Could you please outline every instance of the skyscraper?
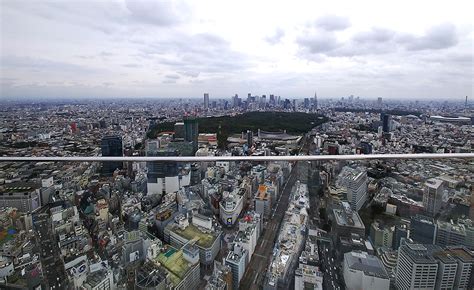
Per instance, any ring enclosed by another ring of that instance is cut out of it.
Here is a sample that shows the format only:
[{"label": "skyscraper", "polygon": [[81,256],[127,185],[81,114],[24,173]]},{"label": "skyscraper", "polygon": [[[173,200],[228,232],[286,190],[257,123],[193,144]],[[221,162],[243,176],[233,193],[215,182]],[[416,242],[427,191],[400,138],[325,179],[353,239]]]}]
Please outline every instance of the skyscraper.
[{"label": "skyscraper", "polygon": [[436,235],[437,226],[432,218],[422,215],[417,214],[417,215],[411,218],[410,227],[410,238],[415,242],[423,244],[434,244]]},{"label": "skyscraper", "polygon": [[383,113],[381,115],[383,132],[386,133],[390,132],[391,128],[391,116],[387,114]]},{"label": "skyscraper", "polygon": [[398,252],[398,258],[396,268],[396,272],[395,283],[398,289],[434,289],[436,284],[438,268],[438,263],[432,254],[435,250],[440,252],[441,248],[433,245],[411,244],[407,243],[400,246]]},{"label": "skyscraper", "polygon": [[[119,156],[123,156],[122,138],[119,136],[108,136],[103,138],[101,142],[101,146],[102,156],[109,157]],[[103,163],[103,174],[110,177],[117,168],[122,169],[123,167],[123,163],[118,161],[108,161]]]},{"label": "skyscraper", "polygon": [[436,215],[439,211],[441,207],[442,203],[442,199],[444,188],[442,180],[434,178],[426,180],[425,184],[423,196],[423,205],[425,208],[426,213],[432,216]]},{"label": "skyscraper", "polygon": [[318,105],[317,94],[315,90],[314,101],[314,110],[317,110],[318,109]]},{"label": "skyscraper", "polygon": [[358,211],[363,205],[367,199],[367,191],[368,181],[367,172],[364,168],[360,167],[355,169],[347,166],[343,168],[343,169],[339,176],[340,176],[340,184],[347,188],[347,199],[353,211]]},{"label": "skyscraper", "polygon": [[206,111],[209,107],[209,95],[208,93],[204,93],[204,108]]},{"label": "skyscraper", "polygon": [[185,141],[189,142],[193,142],[193,150],[194,154],[197,151],[198,147],[198,136],[199,132],[198,127],[198,122],[196,118],[192,117],[185,117],[184,120],[184,137]]}]

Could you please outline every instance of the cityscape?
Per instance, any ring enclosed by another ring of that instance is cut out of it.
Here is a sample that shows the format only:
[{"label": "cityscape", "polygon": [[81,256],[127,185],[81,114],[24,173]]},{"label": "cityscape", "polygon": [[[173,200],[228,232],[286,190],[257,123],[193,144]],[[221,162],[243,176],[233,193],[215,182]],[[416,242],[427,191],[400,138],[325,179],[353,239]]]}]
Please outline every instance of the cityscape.
[{"label": "cityscape", "polygon": [[[387,21],[364,12],[370,3],[352,7],[353,13],[344,13],[329,4],[275,4],[274,8],[261,4],[196,5],[183,1],[112,1],[73,3],[2,1],[1,65],[0,126],[0,289],[80,289],[97,290],[200,289],[205,290],[274,289],[317,290],[474,289],[474,119],[472,55],[473,26],[469,27],[469,13],[436,3],[426,20],[416,20],[416,11],[407,12],[406,22],[425,35],[383,28],[394,16],[384,11]],[[268,10],[277,15],[292,10],[285,21],[266,16],[252,24],[231,25],[235,13],[254,8],[246,21]],[[353,32],[364,25],[364,16],[374,22],[370,33]],[[254,41],[255,53],[249,60],[246,49],[247,38]],[[310,24],[300,21],[316,8],[321,8]],[[291,37],[300,48],[287,55]],[[297,33],[315,29],[307,40]],[[280,47],[260,53],[263,45]],[[120,69],[112,59],[120,59]],[[84,41],[80,49],[72,47]],[[108,50],[116,42],[116,50]],[[451,20],[436,26],[443,19]]]}]

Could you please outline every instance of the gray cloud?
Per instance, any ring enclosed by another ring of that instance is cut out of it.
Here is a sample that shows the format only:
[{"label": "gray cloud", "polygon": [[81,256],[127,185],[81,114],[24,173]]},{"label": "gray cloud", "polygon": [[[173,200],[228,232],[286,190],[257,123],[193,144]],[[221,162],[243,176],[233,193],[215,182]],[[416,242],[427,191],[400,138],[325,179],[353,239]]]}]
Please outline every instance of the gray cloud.
[{"label": "gray cloud", "polygon": [[335,15],[326,15],[319,18],[315,21],[315,25],[320,28],[329,31],[333,31],[344,30],[350,27],[351,25],[350,21],[348,18]]},{"label": "gray cloud", "polygon": [[133,63],[129,63],[121,65],[124,67],[131,68],[137,68],[142,67],[142,65]]},{"label": "gray cloud", "polygon": [[149,60],[152,56],[161,65],[165,65],[171,68],[175,71],[182,71],[190,73],[197,76],[201,73],[231,73],[235,71],[246,69],[250,64],[245,55],[231,49],[229,42],[219,36],[205,33],[190,35],[180,33],[176,33],[172,38],[164,40],[156,40],[141,46],[142,58]]},{"label": "gray cloud", "polygon": [[422,37],[418,37],[411,35],[400,36],[399,41],[405,45],[406,49],[411,50],[435,50],[448,48],[454,46],[458,43],[458,39],[457,35],[456,28],[453,24],[447,23],[430,28]]},{"label": "gray cloud", "polygon": [[396,34],[394,31],[382,28],[372,28],[370,31],[360,32],[354,35],[352,39],[355,42],[360,43],[364,43],[371,42],[369,43],[380,42],[386,42],[392,40]]},{"label": "gray cloud", "polygon": [[297,43],[301,46],[308,52],[312,54],[326,54],[340,46],[340,44],[337,40],[335,35],[332,33],[315,33],[315,34],[303,37],[297,38]]},{"label": "gray cloud", "polygon": [[272,36],[266,37],[265,40],[269,43],[273,45],[279,43],[284,36],[285,34],[284,30],[280,29],[282,28],[277,28],[275,32]]},{"label": "gray cloud", "polygon": [[169,75],[165,75],[165,78],[169,79],[174,80],[180,79],[180,76],[176,74],[167,74]]},{"label": "gray cloud", "polygon": [[161,26],[168,26],[175,25],[184,20],[184,17],[188,16],[189,12],[188,8],[184,2],[176,1],[161,1],[139,0],[126,0],[125,3],[126,7],[130,13],[131,19],[140,22]]},{"label": "gray cloud", "polygon": [[445,49],[456,45],[458,41],[455,25],[449,24],[442,24],[444,25],[435,26],[427,30],[423,36],[417,36],[410,34],[406,34],[383,28],[375,27],[368,31],[358,32],[345,42],[339,42],[334,32],[321,33],[316,30],[308,34],[302,36],[296,41],[305,52],[306,51],[308,60],[315,57],[308,54],[322,54],[331,57],[348,57],[368,55],[375,55],[407,51],[430,50],[436,50]]},{"label": "gray cloud", "polygon": [[67,72],[87,74],[100,72],[101,70],[98,69],[76,64],[72,63],[46,59],[41,58],[37,58],[16,56],[11,55],[9,56],[2,56],[0,62],[2,66],[2,69],[26,69],[30,71],[45,73],[54,72],[62,73]]}]

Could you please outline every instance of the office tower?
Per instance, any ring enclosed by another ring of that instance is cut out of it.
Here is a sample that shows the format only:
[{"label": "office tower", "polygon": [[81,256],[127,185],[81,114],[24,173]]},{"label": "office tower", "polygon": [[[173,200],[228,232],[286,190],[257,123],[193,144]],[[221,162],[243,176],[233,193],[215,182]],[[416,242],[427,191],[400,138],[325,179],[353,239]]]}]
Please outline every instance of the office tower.
[{"label": "office tower", "polygon": [[464,225],[451,222],[445,222],[438,220],[437,223],[436,245],[442,246],[443,247],[453,245],[465,245],[466,235],[466,231]]},{"label": "office tower", "polygon": [[174,139],[184,140],[185,133],[184,124],[183,122],[177,122],[176,124],[175,122],[174,129],[175,133],[174,134]]},{"label": "office tower", "polygon": [[367,187],[368,181],[367,172],[363,167],[359,167],[355,169],[347,166],[343,168],[343,169],[339,176],[339,181],[342,186],[346,187],[347,191],[347,200],[348,200],[352,210],[357,211],[361,208],[367,199]]},{"label": "office tower", "polygon": [[426,244],[434,244],[436,236],[437,225],[432,218],[419,214],[411,218],[410,227],[410,239],[417,243]]},{"label": "office tower", "polygon": [[396,269],[395,283],[398,289],[434,289],[436,285],[438,268],[439,267],[438,262],[433,256],[433,252],[441,251],[441,248],[433,245],[426,245],[405,243],[399,247],[398,254],[398,259]]},{"label": "office tower", "polygon": [[377,108],[381,109],[382,107],[382,97],[378,97],[377,102]]},{"label": "office tower", "polygon": [[271,105],[275,105],[275,97],[272,93],[271,95],[270,93],[269,102]]},{"label": "office tower", "polygon": [[378,257],[369,254],[365,252],[357,251],[353,251],[344,254],[343,269],[343,275],[347,290],[356,290],[360,289],[369,290],[367,289],[379,290],[390,289],[390,280],[386,270],[381,261]]},{"label": "office tower", "polygon": [[247,144],[249,148],[253,146],[253,132],[249,130],[247,130]]},{"label": "office tower", "polygon": [[407,239],[408,237],[408,229],[406,225],[404,224],[400,225],[395,226],[395,231],[393,239],[393,249],[397,250],[401,244],[402,239]]},{"label": "office tower", "polygon": [[317,110],[318,108],[318,101],[316,91],[315,92],[314,99],[313,103],[314,101],[314,110]]},{"label": "office tower", "polygon": [[245,272],[247,264],[248,254],[247,250],[242,247],[239,243],[233,245],[232,251],[230,251],[225,259],[225,265],[230,266],[233,278],[233,289],[239,289],[239,285],[242,278]]},{"label": "office tower", "polygon": [[389,133],[391,130],[391,116],[388,114],[383,113],[381,114],[382,128],[384,133]]},{"label": "office tower", "polygon": [[[172,192],[176,187],[180,188],[179,183],[174,182],[174,179],[179,179],[178,176],[179,169],[178,168],[178,163],[176,162],[150,161],[152,162],[147,162],[147,190],[148,194],[165,194],[168,192]],[[146,147],[146,156],[158,156],[169,157],[178,155],[178,151],[168,148],[160,148],[156,146],[156,140],[152,140],[147,142]]]},{"label": "office tower", "polygon": [[199,132],[198,127],[198,122],[196,118],[192,117],[185,117],[184,120],[184,137],[185,141],[189,142],[193,142],[193,154],[197,151],[198,147],[198,136]]},{"label": "office tower", "polygon": [[[109,157],[116,157],[123,156],[122,138],[119,136],[108,136],[103,138],[101,142],[101,146],[102,156]],[[108,161],[103,163],[103,174],[107,176],[111,176],[116,169],[123,169],[123,163],[119,161]]]},{"label": "office tower", "polygon": [[209,95],[208,93],[204,93],[204,108],[205,110],[209,109]]},{"label": "office tower", "polygon": [[392,247],[393,235],[394,229],[392,228],[382,224],[381,221],[376,220],[372,224],[370,230],[370,237],[373,244],[376,248],[381,247],[387,247],[391,248]]},{"label": "office tower", "polygon": [[309,98],[304,98],[304,108],[307,109],[308,109],[310,105],[308,104],[310,103]]},{"label": "office tower", "polygon": [[423,200],[423,205],[427,214],[434,216],[438,213],[441,207],[442,203],[442,198],[444,189],[444,185],[442,180],[434,178],[431,178],[426,181],[424,185]]},{"label": "office tower", "polygon": [[456,276],[453,289],[474,289],[474,278],[472,274],[473,270],[474,262],[474,252],[470,251],[463,247],[455,246],[447,247],[445,251],[446,251],[448,255],[455,259],[457,263],[457,269]]}]

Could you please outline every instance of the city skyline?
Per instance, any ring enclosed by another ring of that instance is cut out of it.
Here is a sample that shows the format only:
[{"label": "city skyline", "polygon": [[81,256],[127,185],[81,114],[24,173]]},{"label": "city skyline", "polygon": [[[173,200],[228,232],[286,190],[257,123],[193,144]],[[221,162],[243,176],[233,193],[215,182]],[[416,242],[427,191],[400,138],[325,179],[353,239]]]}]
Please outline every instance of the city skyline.
[{"label": "city skyline", "polygon": [[464,96],[472,94],[472,56],[473,28],[467,1],[460,1],[457,5],[420,1],[416,3],[403,2],[395,4],[363,2],[353,3],[309,3],[237,2],[224,4],[211,1],[203,5],[184,2],[120,1],[62,3],[42,1],[26,5],[21,1],[4,1],[1,5],[2,33],[0,98],[19,98],[46,97],[50,98],[105,97],[146,97],[177,98],[202,97],[203,92],[209,92],[210,99],[230,97],[237,92],[242,98],[248,91],[260,95],[274,93],[287,97],[311,97],[317,88],[319,99],[355,95],[370,99],[434,99],[463,100]]}]

